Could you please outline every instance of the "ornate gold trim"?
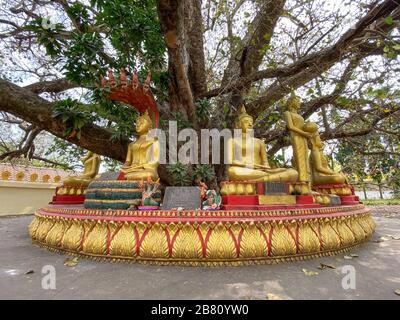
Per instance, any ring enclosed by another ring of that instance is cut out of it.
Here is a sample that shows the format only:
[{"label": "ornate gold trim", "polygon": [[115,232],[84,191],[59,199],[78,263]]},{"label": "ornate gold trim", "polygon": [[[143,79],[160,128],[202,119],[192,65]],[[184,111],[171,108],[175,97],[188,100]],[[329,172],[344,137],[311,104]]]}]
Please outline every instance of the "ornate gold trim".
[{"label": "ornate gold trim", "polygon": [[339,253],[352,248],[369,239],[374,231],[375,225],[370,214],[349,212],[349,215],[338,217],[326,217],[286,220],[277,218],[273,220],[236,220],[220,222],[206,221],[179,222],[165,221],[113,221],[92,219],[89,217],[77,219],[71,219],[60,216],[44,216],[37,213],[29,228],[30,237],[40,245],[50,249],[101,259],[123,260],[162,265],[166,264],[196,266],[215,266],[261,264],[267,264],[287,261],[302,260]]},{"label": "ornate gold trim", "polygon": [[337,213],[356,212],[365,213],[369,213],[370,209],[361,204],[356,205],[344,206],[313,208],[302,208],[291,210],[280,209],[260,211],[261,210],[245,210],[241,211],[235,210],[206,211],[198,210],[176,211],[167,211],[163,210],[153,211],[142,211],[134,210],[130,211],[124,210],[85,209],[84,207],[79,208],[75,207],[72,208],[64,207],[51,206],[40,209],[37,213],[43,215],[47,213],[57,214],[72,215],[99,216],[129,216],[133,217],[137,216],[144,217],[151,217],[155,216],[164,217],[191,217],[201,218],[204,217],[246,217],[250,218],[263,217],[286,216],[313,215],[329,215]]}]

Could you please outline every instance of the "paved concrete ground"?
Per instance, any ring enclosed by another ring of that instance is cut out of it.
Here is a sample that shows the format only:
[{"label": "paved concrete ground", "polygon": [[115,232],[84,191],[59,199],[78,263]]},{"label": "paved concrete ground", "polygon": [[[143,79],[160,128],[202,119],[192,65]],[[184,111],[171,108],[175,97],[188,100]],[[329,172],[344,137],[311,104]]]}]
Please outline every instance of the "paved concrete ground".
[{"label": "paved concrete ground", "polygon": [[[64,265],[65,256],[52,253],[32,244],[27,233],[27,227],[33,216],[0,218],[0,299],[181,299],[265,299],[271,293],[287,299],[400,299],[393,291],[400,289],[400,240],[396,240],[400,235],[400,206],[374,208],[377,230],[372,241],[351,252],[359,256],[352,259],[343,259],[347,254],[307,261],[274,265],[223,268],[161,267],[132,264],[99,262],[83,259],[74,267],[68,267]],[[42,290],[42,268],[46,265],[54,265],[56,272],[56,290]],[[346,265],[353,265],[356,271],[356,289],[343,290],[342,285],[343,276],[341,268]],[[316,269],[321,263],[332,265],[337,269]],[[318,272],[315,276],[306,275],[302,269]],[[34,273],[26,274],[29,270]]]}]

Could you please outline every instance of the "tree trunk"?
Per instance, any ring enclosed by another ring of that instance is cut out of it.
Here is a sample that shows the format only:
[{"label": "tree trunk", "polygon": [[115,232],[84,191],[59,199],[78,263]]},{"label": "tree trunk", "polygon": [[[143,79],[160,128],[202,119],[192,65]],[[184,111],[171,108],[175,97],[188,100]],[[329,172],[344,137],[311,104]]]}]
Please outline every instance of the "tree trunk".
[{"label": "tree trunk", "polygon": [[182,113],[184,117],[192,123],[194,128],[198,129],[198,122],[195,110],[195,98],[206,90],[205,63],[204,58],[202,21],[201,10],[201,1],[197,0],[159,0],[157,3],[158,13],[162,30],[168,50],[169,63],[170,89],[169,93],[170,97],[170,105],[171,111],[177,111]]}]

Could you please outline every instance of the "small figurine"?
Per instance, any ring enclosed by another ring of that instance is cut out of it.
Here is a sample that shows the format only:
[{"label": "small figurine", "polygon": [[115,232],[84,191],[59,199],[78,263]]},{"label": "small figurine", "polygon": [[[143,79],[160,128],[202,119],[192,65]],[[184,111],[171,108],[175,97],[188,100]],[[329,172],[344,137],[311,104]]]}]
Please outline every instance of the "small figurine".
[{"label": "small figurine", "polygon": [[220,207],[222,203],[222,199],[220,195],[219,196],[215,190],[209,190],[207,185],[203,182],[199,181],[199,187],[201,191],[202,206],[202,210],[218,210]]},{"label": "small figurine", "polygon": [[220,209],[222,202],[221,196],[217,194],[218,193],[214,190],[207,190],[206,193],[206,200],[202,202],[202,209],[205,210],[216,210]]},{"label": "small figurine", "polygon": [[146,187],[143,181],[140,183],[140,187],[143,188],[142,196],[141,201],[141,207],[140,205],[139,209],[147,210],[145,209],[151,209],[155,210],[159,208],[159,203],[153,199],[153,195],[158,189],[160,184],[159,183],[159,179],[157,179],[154,183],[149,175],[147,178],[147,183]]}]

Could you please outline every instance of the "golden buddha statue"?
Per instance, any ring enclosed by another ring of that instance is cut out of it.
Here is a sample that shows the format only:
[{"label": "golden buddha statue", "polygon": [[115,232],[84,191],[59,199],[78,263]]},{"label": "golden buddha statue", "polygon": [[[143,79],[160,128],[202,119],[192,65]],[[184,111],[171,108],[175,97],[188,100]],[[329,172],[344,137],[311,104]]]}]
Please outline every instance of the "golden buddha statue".
[{"label": "golden buddha statue", "polygon": [[235,137],[228,140],[228,160],[230,165],[227,171],[229,181],[253,181],[276,182],[293,182],[297,181],[298,175],[297,171],[293,169],[279,168],[271,168],[268,162],[265,143],[261,140],[256,138],[250,137],[249,132],[253,127],[253,119],[249,114],[248,115],[243,105],[240,110],[240,113],[236,121],[236,128],[242,130],[242,135],[239,139]]},{"label": "golden buddha statue", "polygon": [[323,153],[324,148],[324,144],[321,139],[318,131],[318,127],[316,123],[309,122],[304,126],[304,130],[313,136],[309,139],[309,147],[311,151],[309,161],[310,161],[311,173],[312,181],[313,185],[336,184],[343,184],[347,183],[347,179],[345,175],[335,172],[329,168],[327,159]]},{"label": "golden buddha statue", "polygon": [[298,182],[310,182],[310,172],[308,160],[308,142],[307,140],[311,138],[311,133],[304,131],[304,127],[305,123],[304,118],[298,114],[301,104],[300,100],[297,96],[293,95],[287,100],[287,111],[285,111],[284,116],[286,123],[290,133],[291,139],[291,143],[293,150],[293,159],[294,165],[298,172]]},{"label": "golden buddha statue", "polygon": [[84,170],[82,174],[77,176],[70,176],[64,179],[63,183],[67,186],[75,186],[77,187],[88,186],[91,181],[95,178],[98,173],[100,164],[100,157],[96,154],[91,151],[89,151],[85,157],[81,159],[84,166]]},{"label": "golden buddha statue", "polygon": [[149,177],[153,180],[158,180],[158,174],[157,170],[159,163],[159,142],[155,137],[151,138],[148,134],[153,125],[152,121],[149,116],[147,110],[143,115],[138,118],[136,122],[136,131],[140,137],[137,140],[129,145],[126,160],[120,171],[124,172],[126,180],[145,180]]}]

